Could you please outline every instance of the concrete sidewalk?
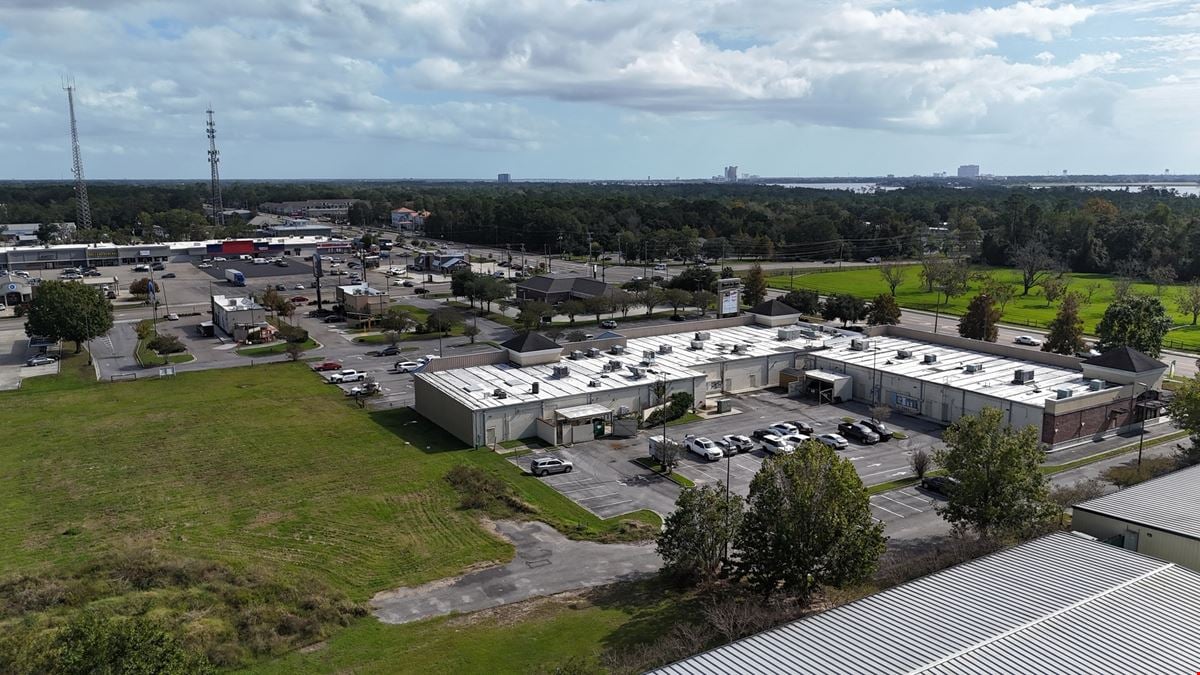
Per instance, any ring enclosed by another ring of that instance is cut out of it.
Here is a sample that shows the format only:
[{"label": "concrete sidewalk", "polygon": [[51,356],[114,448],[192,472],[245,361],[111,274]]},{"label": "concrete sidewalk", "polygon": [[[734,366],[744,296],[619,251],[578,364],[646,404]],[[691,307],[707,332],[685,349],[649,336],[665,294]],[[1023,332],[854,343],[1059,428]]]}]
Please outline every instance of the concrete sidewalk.
[{"label": "concrete sidewalk", "polygon": [[465,613],[576,589],[603,585],[632,579],[656,572],[662,565],[653,543],[637,544],[605,544],[570,540],[544,523],[502,521],[495,524],[498,533],[515,543],[516,555],[510,563],[423,585],[378,593],[370,602],[375,616],[385,623],[404,623],[455,612]]}]

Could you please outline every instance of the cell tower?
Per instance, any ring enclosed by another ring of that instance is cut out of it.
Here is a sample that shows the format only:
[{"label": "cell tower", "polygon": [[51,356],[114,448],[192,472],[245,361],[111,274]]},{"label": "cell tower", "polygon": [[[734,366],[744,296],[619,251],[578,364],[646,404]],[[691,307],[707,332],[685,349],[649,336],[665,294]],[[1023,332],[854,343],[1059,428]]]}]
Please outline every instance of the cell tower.
[{"label": "cell tower", "polygon": [[208,154],[211,171],[211,202],[213,223],[219,226],[224,224],[223,209],[219,175],[219,152],[216,146],[215,138],[216,134],[212,108],[207,111],[207,136],[209,140],[209,147]]},{"label": "cell tower", "polygon": [[68,94],[70,121],[70,129],[73,159],[73,171],[77,204],[76,227],[82,229],[91,228],[91,218],[90,205],[83,170],[74,108],[73,95],[75,87],[73,79],[64,79],[62,87]]}]

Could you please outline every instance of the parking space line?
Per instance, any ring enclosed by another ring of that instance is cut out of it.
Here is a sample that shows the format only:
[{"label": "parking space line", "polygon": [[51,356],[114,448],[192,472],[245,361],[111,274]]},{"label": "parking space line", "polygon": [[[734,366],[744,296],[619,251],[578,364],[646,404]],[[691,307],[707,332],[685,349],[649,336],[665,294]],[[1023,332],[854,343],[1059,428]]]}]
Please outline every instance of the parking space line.
[{"label": "parking space line", "polygon": [[878,509],[902,519],[904,518],[904,516],[888,509],[884,507],[874,503],[870,504]]},{"label": "parking space line", "polygon": [[610,493],[605,494],[589,496],[590,497],[581,497],[576,500],[582,502],[606,498],[619,496],[618,493]]},{"label": "parking space line", "polygon": [[897,500],[891,497],[886,494],[878,494],[877,497],[881,497],[901,506],[908,508],[912,510],[917,513],[923,512],[923,509],[918,508]]}]

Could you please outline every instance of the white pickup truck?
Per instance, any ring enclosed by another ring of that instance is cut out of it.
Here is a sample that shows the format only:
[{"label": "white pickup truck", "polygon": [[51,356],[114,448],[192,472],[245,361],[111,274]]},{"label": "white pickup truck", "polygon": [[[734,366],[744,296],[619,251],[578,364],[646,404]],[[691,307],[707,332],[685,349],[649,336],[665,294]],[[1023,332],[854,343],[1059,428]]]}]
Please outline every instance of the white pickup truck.
[{"label": "white pickup truck", "polygon": [[330,376],[329,381],[331,383],[338,384],[356,381],[361,381],[365,379],[366,374],[362,372],[352,369],[344,369]]}]

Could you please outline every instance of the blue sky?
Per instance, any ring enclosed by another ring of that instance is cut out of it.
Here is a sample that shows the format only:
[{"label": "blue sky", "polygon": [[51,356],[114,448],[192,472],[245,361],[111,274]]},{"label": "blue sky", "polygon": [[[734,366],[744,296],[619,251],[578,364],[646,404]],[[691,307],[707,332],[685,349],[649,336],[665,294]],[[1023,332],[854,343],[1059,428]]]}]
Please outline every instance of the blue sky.
[{"label": "blue sky", "polygon": [[759,175],[904,175],[951,171],[961,163],[979,163],[988,174],[1200,172],[1200,126],[1193,122],[1200,96],[1200,0],[1143,0],[994,2],[730,0],[0,0],[0,179],[71,177],[63,74],[75,77],[86,173],[93,178],[206,178],[204,110],[211,103],[216,112],[223,176],[233,178],[488,178],[505,171],[519,178],[662,178],[711,176],[728,163]]}]

